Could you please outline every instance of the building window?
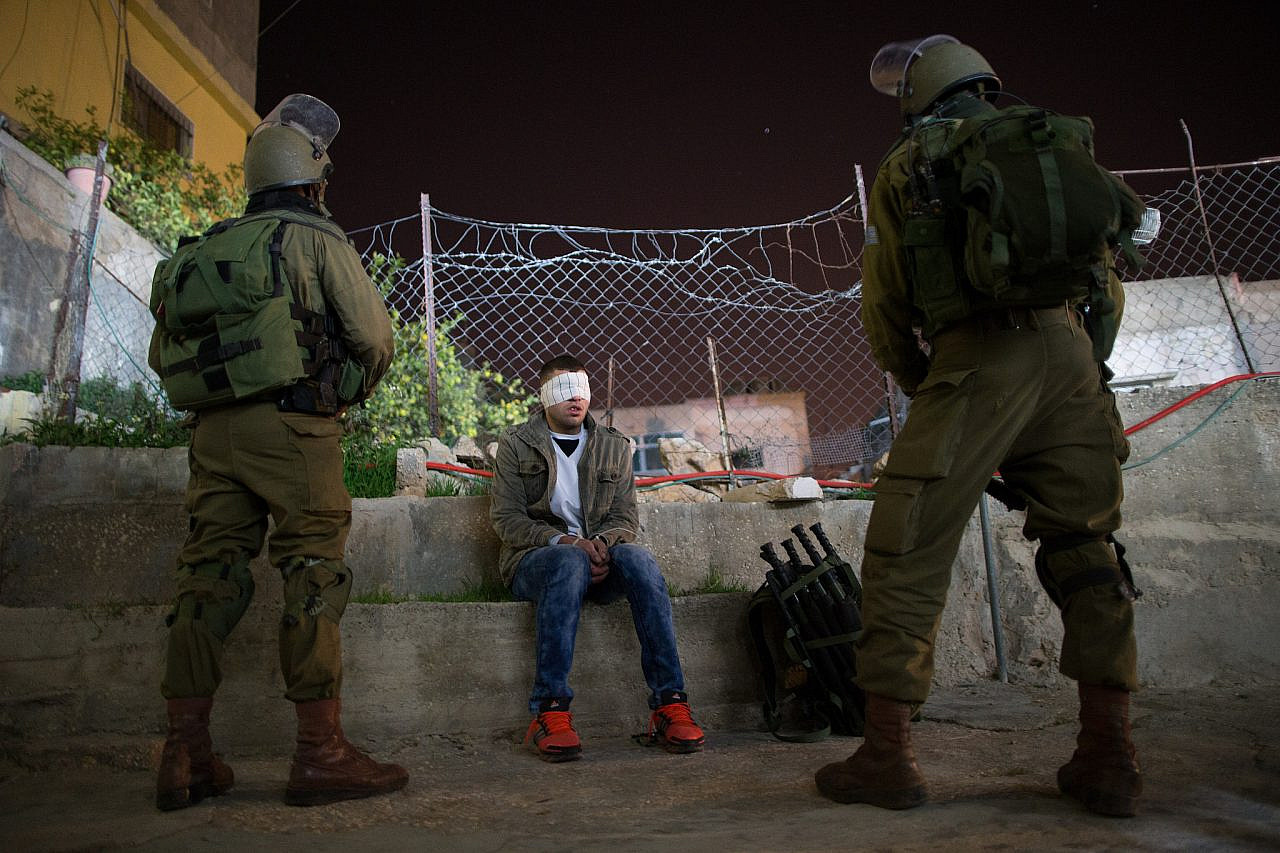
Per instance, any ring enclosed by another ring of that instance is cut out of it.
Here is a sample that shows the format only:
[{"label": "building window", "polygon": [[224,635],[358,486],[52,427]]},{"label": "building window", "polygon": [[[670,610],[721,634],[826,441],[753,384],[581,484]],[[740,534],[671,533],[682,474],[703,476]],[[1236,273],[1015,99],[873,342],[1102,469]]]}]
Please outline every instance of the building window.
[{"label": "building window", "polygon": [[145,140],[161,150],[173,150],[186,158],[192,155],[193,126],[190,120],[152,84],[131,65],[127,65],[125,76],[125,94],[122,111],[123,123]]},{"label": "building window", "polygon": [[633,458],[633,464],[634,474],[638,476],[652,476],[668,473],[662,463],[658,449],[658,439],[663,438],[681,438],[685,436],[683,431],[664,432],[650,433],[635,437],[636,443],[636,449]]}]

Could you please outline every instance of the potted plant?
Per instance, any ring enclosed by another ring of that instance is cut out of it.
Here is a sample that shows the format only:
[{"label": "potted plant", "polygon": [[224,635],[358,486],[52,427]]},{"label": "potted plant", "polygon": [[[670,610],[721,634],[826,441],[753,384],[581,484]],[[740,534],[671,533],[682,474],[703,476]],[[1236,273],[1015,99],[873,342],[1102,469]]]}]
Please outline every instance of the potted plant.
[{"label": "potted plant", "polygon": [[[92,154],[75,154],[65,159],[65,175],[75,188],[88,195],[92,194],[96,169],[97,157]],[[112,165],[108,161],[104,168],[102,198],[105,199],[111,188],[114,170]]]}]

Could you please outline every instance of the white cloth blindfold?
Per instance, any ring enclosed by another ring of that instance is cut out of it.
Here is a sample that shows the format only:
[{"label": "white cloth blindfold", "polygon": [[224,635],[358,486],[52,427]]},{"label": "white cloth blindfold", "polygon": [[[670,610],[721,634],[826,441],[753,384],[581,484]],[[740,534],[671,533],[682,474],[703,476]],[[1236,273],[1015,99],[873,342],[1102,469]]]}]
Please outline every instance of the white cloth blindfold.
[{"label": "white cloth blindfold", "polygon": [[581,398],[585,401],[589,402],[591,396],[587,374],[581,371],[556,374],[542,385],[539,392],[541,403],[545,409],[576,397]]}]

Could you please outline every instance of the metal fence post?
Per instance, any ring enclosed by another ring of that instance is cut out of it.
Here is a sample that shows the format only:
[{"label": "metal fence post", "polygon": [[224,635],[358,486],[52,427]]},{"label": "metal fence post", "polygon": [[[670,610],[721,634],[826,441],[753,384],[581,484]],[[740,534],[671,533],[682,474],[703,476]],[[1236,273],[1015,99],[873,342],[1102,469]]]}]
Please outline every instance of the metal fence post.
[{"label": "metal fence post", "polygon": [[423,293],[422,316],[427,330],[428,392],[428,410],[432,434],[440,438],[442,428],[439,406],[434,285],[432,260],[431,206],[428,192],[420,195],[420,205],[422,228],[423,258]]},{"label": "metal fence post", "polygon": [[997,662],[997,671],[999,680],[1004,683],[1009,682],[1001,613],[999,602],[999,591],[996,562],[993,551],[992,535],[986,492],[980,496],[978,502],[990,609],[993,631],[993,638]]},{"label": "metal fence post", "polygon": [[708,360],[711,371],[715,398],[717,407],[722,444],[721,458],[725,469],[729,474],[731,488],[737,488],[737,479],[734,469],[729,443],[729,435],[726,412],[720,383],[718,361],[714,338],[709,335],[706,339],[708,350]]},{"label": "metal fence post", "polygon": [[92,194],[90,198],[86,231],[73,230],[67,264],[66,284],[55,322],[53,346],[47,376],[47,385],[50,393],[56,394],[58,419],[74,424],[78,400],[87,308],[90,295],[90,269],[95,248],[103,196],[105,167],[108,142],[103,138],[98,145]]},{"label": "metal fence post", "polygon": [[1238,344],[1241,349],[1248,372],[1253,373],[1257,372],[1245,342],[1224,284],[1218,263],[1201,191],[1191,134],[1184,120],[1180,119],[1179,122],[1186,137],[1194,191],[1210,260],[1216,283]]}]

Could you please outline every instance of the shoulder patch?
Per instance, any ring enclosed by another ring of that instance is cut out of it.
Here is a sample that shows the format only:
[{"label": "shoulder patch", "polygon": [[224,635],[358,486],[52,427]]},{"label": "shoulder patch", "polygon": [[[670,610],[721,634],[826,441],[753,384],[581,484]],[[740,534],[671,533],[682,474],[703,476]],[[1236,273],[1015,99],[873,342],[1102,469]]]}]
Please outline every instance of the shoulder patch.
[{"label": "shoulder patch", "polygon": [[870,246],[879,245],[879,238],[877,226],[872,225],[868,225],[865,230],[865,245]]}]

